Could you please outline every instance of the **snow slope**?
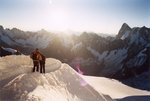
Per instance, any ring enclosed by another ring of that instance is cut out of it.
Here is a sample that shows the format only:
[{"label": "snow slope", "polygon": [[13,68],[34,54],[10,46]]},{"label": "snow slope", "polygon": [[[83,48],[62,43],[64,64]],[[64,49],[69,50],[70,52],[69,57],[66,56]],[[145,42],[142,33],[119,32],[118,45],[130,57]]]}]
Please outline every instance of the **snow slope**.
[{"label": "snow slope", "polygon": [[87,83],[86,83],[84,79],[69,66],[67,64],[63,64],[59,61],[51,58],[46,59],[46,74],[41,74],[37,72],[33,73],[31,73],[32,67],[32,60],[28,57],[30,56],[26,56],[20,55],[22,56],[9,56],[1,58],[0,59],[0,101],[112,101],[112,99],[108,96],[101,94],[103,93],[98,93],[94,88]]},{"label": "snow slope", "polygon": [[110,79],[102,77],[98,77],[84,76],[84,79],[99,92],[103,92],[105,94],[109,95],[114,99],[119,99],[119,101],[150,101],[150,92],[142,90],[140,90],[127,86],[116,80],[112,79]]}]

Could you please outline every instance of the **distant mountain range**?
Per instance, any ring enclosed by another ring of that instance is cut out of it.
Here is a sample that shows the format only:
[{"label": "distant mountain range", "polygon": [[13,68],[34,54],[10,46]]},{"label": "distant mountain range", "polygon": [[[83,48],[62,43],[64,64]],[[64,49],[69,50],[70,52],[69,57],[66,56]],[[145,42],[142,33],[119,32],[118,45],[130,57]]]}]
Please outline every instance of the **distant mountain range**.
[{"label": "distant mountain range", "polygon": [[57,34],[49,32],[43,30],[35,32],[25,32],[20,30],[16,28],[10,29],[4,29],[1,25],[0,28],[0,45],[4,47],[8,47],[10,48],[17,49],[23,53],[28,55],[29,54],[36,48],[38,48],[48,57],[56,58],[71,65],[74,69],[78,71],[80,69],[83,73],[84,74],[89,75],[102,76],[114,78],[121,80],[126,79],[133,77],[135,77],[149,70],[150,66],[150,28],[142,27],[137,27],[131,28],[125,23],[124,23],[116,36],[114,37],[111,36],[103,37],[95,33],[91,33],[85,32],[81,33],[80,35],[70,34],[65,35],[61,33]]}]

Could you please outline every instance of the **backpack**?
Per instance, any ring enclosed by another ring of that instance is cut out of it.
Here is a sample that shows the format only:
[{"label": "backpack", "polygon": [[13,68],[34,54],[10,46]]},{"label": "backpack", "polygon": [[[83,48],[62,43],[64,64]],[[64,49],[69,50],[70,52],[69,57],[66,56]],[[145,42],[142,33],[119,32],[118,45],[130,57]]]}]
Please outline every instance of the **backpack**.
[{"label": "backpack", "polygon": [[30,57],[34,60],[38,60],[37,54],[36,53],[32,53]]}]

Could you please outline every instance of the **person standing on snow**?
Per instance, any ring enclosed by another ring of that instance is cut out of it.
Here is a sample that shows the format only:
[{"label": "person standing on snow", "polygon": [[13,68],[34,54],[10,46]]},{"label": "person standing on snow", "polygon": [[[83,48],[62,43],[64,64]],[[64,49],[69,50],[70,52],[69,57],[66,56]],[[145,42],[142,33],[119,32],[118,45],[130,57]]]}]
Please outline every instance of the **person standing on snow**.
[{"label": "person standing on snow", "polygon": [[36,49],[36,50],[32,52],[30,56],[33,61],[33,68],[32,72],[35,72],[35,69],[38,73],[39,69],[39,64],[38,53],[38,49]]},{"label": "person standing on snow", "polygon": [[40,73],[45,73],[45,64],[46,58],[43,54],[39,52],[38,57],[39,57],[40,69]]},{"label": "person standing on snow", "polygon": [[45,61],[46,59],[44,55],[37,49],[33,52],[32,53],[30,57],[33,59],[34,68],[33,66],[33,72],[35,72],[35,67],[37,72],[39,71],[39,64],[40,66],[40,73],[45,73]]}]

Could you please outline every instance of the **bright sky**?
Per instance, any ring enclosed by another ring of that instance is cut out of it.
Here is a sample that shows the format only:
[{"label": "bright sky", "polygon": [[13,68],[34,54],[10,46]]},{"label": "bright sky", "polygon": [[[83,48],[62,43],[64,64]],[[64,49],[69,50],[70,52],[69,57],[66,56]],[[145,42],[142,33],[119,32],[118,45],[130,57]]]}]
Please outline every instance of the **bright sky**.
[{"label": "bright sky", "polygon": [[45,29],[49,31],[64,31],[68,30],[77,31],[87,31],[107,33],[112,33],[117,34],[122,24],[125,22],[130,26],[132,27],[137,26],[145,26],[150,27],[150,0],[0,0],[0,24],[7,28],[11,28],[16,27],[23,30],[31,30],[35,31],[36,30]]}]

